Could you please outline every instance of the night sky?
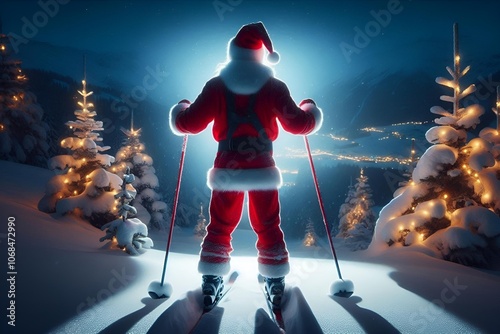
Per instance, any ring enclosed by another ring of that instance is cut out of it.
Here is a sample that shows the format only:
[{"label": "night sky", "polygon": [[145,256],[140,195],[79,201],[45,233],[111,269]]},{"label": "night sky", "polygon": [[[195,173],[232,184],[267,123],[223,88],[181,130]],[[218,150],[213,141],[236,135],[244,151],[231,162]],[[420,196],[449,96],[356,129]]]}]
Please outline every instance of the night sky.
[{"label": "night sky", "polygon": [[[189,82],[181,92],[192,99],[206,80],[213,76],[217,64],[224,61],[227,43],[244,23],[263,21],[271,35],[275,48],[281,55],[281,62],[275,67],[277,76],[287,82],[297,99],[304,95],[313,96],[318,87],[346,77],[352,77],[367,70],[383,71],[389,69],[424,67],[431,61],[438,69],[450,63],[452,23],[459,21],[464,62],[481,62],[500,52],[499,36],[497,22],[500,5],[497,1],[420,1],[416,0],[356,1],[251,1],[247,0],[193,1],[94,1],[62,0],[54,16],[41,25],[33,40],[100,53],[127,53],[135,55],[144,64],[163,64],[176,81]],[[37,1],[4,0],[2,6],[3,31],[22,35],[26,19],[32,23],[36,17],[43,23],[43,17],[36,14],[43,9]],[[341,47],[355,46],[357,50],[349,55]],[[367,34],[368,38],[355,40],[359,30]],[[40,3],[53,3],[57,0],[41,0]]]},{"label": "night sky", "polygon": [[[327,128],[333,130],[342,120],[349,125],[367,108],[363,104],[363,96],[373,92],[373,81],[388,73],[426,73],[429,86],[435,85],[431,78],[447,75],[445,67],[452,64],[452,28],[454,21],[459,23],[462,64],[473,66],[468,79],[473,82],[480,77],[486,78],[500,68],[500,50],[498,22],[500,1],[367,0],[347,1],[265,1],[231,0],[183,1],[148,0],[134,1],[45,0],[33,1],[3,0],[1,10],[3,33],[25,39],[18,43],[19,55],[24,68],[40,68],[70,76],[79,81],[82,75],[82,54],[89,54],[88,82],[128,92],[135,86],[142,84],[149,68],[162,71],[164,81],[156,88],[148,92],[148,97],[168,108],[183,98],[194,100],[207,80],[214,76],[218,65],[226,61],[226,45],[242,25],[257,21],[263,21],[269,32],[275,48],[281,55],[281,62],[275,66],[276,76],[286,82],[296,102],[304,98],[313,98],[331,117]],[[356,85],[366,85],[359,98],[341,103],[340,99],[357,90]],[[425,104],[417,108],[431,108]]]},{"label": "night sky", "polygon": [[[89,83],[100,85],[107,82],[109,87],[126,93],[142,83],[148,68],[161,69],[165,74],[162,84],[148,92],[148,97],[165,107],[165,113],[153,116],[155,122],[166,122],[168,109],[183,98],[194,100],[206,82],[216,73],[217,65],[226,61],[226,45],[243,24],[262,21],[268,29],[275,49],[281,56],[281,62],[275,66],[276,76],[286,82],[294,99],[313,98],[327,115],[322,132],[334,131],[343,126],[352,126],[361,113],[369,114],[368,122],[380,119],[381,113],[389,113],[388,104],[395,113],[413,112],[434,119],[428,111],[432,104],[418,95],[438,99],[439,93],[413,91],[416,79],[420,79],[420,87],[435,87],[434,77],[448,75],[444,67],[452,65],[453,56],[452,27],[454,22],[459,22],[461,55],[464,65],[473,65],[467,80],[487,78],[500,69],[500,50],[498,20],[500,12],[500,1],[367,0],[363,1],[260,1],[238,0],[176,1],[110,1],[46,0],[34,1],[2,0],[1,12],[4,33],[26,37],[26,43],[19,44],[19,56],[25,68],[41,68],[69,76],[78,81],[82,78],[82,54],[89,54],[87,73]],[[213,152],[202,147],[198,152],[194,148],[198,142],[215,145],[208,130],[191,144],[191,155],[205,154],[204,165],[211,166]],[[378,89],[389,91],[377,100],[373,81],[377,81],[383,73],[387,82],[378,83]],[[392,82],[396,88],[384,88],[391,82],[386,73],[395,73],[402,84]],[[161,133],[154,138],[160,142],[170,142],[174,136],[169,133]],[[301,138],[285,139],[279,142],[302,147]],[[407,88],[400,96],[391,91],[403,85]],[[28,25],[36,26],[32,36],[26,36]],[[372,99],[364,105],[365,97],[370,94]],[[352,95],[349,100],[341,101],[346,95]],[[384,108],[375,104],[385,102]],[[136,121],[141,126],[140,114]]]}]

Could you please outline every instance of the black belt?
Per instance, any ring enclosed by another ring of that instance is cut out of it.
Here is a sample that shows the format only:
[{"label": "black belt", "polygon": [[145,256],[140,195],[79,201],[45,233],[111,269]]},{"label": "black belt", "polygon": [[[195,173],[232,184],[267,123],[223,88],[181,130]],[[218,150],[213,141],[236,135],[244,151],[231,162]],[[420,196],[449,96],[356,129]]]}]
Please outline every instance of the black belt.
[{"label": "black belt", "polygon": [[227,151],[241,151],[241,153],[244,153],[251,149],[260,153],[265,152],[272,152],[272,142],[271,140],[258,137],[246,136],[241,137],[237,137],[220,141],[218,145],[218,152]]}]

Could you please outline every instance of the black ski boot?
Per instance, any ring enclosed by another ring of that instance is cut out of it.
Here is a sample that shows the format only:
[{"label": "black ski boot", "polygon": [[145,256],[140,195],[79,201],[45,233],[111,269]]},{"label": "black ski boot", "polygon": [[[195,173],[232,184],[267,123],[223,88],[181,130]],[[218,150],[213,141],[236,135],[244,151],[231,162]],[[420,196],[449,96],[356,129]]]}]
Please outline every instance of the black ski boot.
[{"label": "black ski boot", "polygon": [[285,277],[273,278],[265,277],[265,286],[268,298],[271,303],[272,303],[273,307],[279,308],[280,307],[285,287]]},{"label": "black ski boot", "polygon": [[203,299],[204,307],[207,310],[211,309],[217,303],[221,296],[224,286],[222,276],[210,275],[203,275],[202,278],[203,281],[202,286]]}]

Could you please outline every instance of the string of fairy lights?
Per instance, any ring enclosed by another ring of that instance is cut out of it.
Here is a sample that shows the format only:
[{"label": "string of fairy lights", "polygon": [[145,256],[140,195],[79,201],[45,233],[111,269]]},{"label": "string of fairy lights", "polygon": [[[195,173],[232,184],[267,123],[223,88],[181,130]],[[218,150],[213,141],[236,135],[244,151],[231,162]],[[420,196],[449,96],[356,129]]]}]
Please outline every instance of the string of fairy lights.
[{"label": "string of fairy lights", "polygon": [[[13,75],[7,77],[4,75],[1,80],[2,81],[9,80],[14,81],[19,87],[27,81],[27,77],[23,73],[20,67],[21,62],[13,59],[9,59],[10,52],[5,42],[8,40],[8,36],[0,33],[0,59],[2,63],[2,66],[7,67],[11,69]],[[20,92],[9,94],[5,94],[2,99],[8,109],[12,109],[18,107],[18,105],[24,101],[24,92],[20,91]],[[6,128],[5,124],[0,123],[0,132],[5,130]],[[2,92],[2,96],[3,94],[6,92]]]},{"label": "string of fairy lights", "polygon": [[[406,157],[387,154],[385,155],[346,153],[340,152],[343,150],[332,150],[332,151],[317,149],[312,152],[313,155],[318,157],[327,158],[337,161],[342,161],[359,163],[394,164],[405,166],[410,166],[414,162],[416,151],[414,147],[414,138],[406,135],[399,131],[390,130],[390,132],[383,127],[366,127],[359,130],[361,131],[376,135],[381,134],[387,134],[375,140],[382,141],[391,139],[394,140],[400,140],[411,141],[412,147],[409,156]],[[276,156],[287,158],[306,158],[307,154],[301,149],[287,148],[286,153],[278,154]],[[334,141],[341,142],[350,142],[354,145],[357,145],[357,143],[345,137],[332,134],[325,134],[324,136]],[[406,122],[402,123],[392,124],[391,127],[410,125],[418,126],[426,124],[430,122]]]}]

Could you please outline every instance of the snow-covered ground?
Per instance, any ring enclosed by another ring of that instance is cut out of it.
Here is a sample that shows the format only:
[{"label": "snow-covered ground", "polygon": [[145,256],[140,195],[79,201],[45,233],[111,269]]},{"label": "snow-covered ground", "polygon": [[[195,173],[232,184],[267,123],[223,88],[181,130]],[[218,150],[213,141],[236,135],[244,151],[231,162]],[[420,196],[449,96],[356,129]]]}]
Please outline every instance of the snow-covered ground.
[{"label": "snow-covered ground", "polygon": [[[152,235],[156,247],[135,258],[99,240],[103,232],[72,216],[53,216],[37,211],[37,203],[44,193],[44,187],[51,174],[48,170],[0,161],[0,211],[3,219],[1,234],[2,267],[7,274],[7,225],[10,216],[15,218],[15,276],[15,284],[2,285],[2,298],[15,302],[15,327],[8,325],[10,311],[3,307],[2,333],[187,333],[278,333],[267,313],[267,307],[257,279],[253,232],[238,228],[234,235],[233,269],[240,273],[233,289],[218,307],[203,317],[194,329],[200,313],[200,276],[196,271],[199,242],[190,230],[175,229],[166,279],[174,288],[171,299],[153,300],[147,294],[149,282],[161,279],[166,233],[157,232]],[[342,275],[355,283],[355,292],[349,299],[328,296],[329,287],[336,279],[336,270],[325,239],[320,247],[303,247],[300,240],[287,240],[291,256],[292,272],[287,278],[287,289],[283,312],[288,333],[393,333],[497,333],[500,326],[498,311],[500,296],[500,270],[481,270],[435,259],[411,247],[392,248],[378,254],[348,251],[336,239]],[[8,295],[8,288],[15,290],[15,298]]]}]

